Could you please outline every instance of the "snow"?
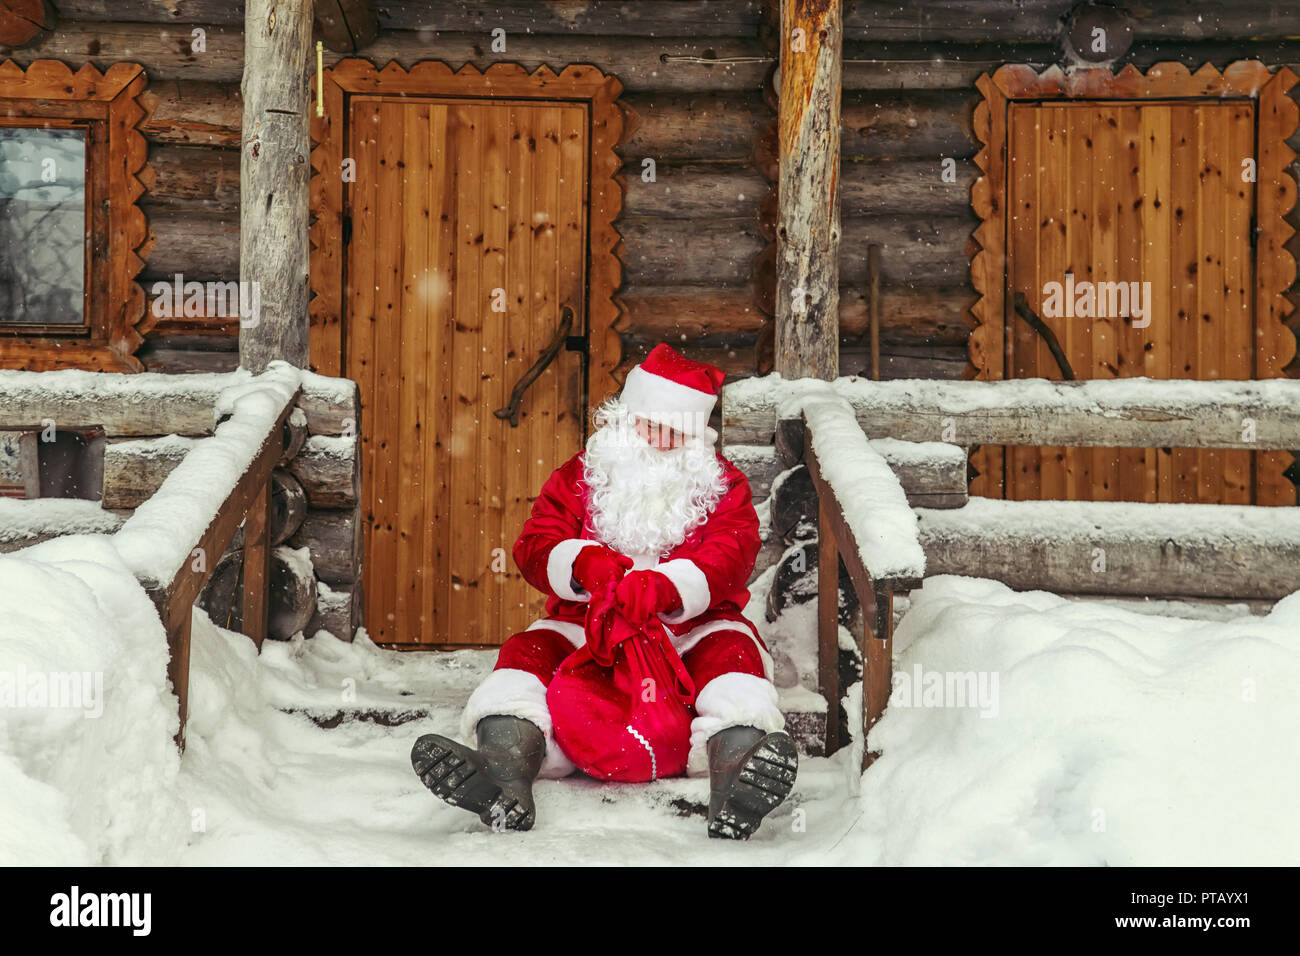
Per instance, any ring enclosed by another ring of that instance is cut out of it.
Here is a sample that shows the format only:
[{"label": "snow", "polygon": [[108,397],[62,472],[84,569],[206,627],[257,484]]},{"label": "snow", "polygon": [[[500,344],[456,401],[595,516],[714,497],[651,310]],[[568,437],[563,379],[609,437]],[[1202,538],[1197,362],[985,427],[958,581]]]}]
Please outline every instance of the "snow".
[{"label": "snow", "polygon": [[1124,406],[1137,406],[1182,417],[1190,405],[1256,406],[1262,410],[1279,410],[1293,416],[1300,403],[1300,383],[1290,379],[1271,379],[1250,381],[1208,380],[1161,380],[1142,377],[1065,382],[1036,379],[989,381],[909,380],[876,381],[849,375],[827,383],[809,379],[785,380],[777,373],[737,381],[723,390],[727,418],[777,407],[785,418],[789,407],[805,398],[828,393],[848,400],[859,413],[876,406],[895,410],[944,408],[955,414],[970,411],[1046,406],[1062,411],[1107,415]]},{"label": "snow", "polygon": [[822,476],[831,486],[858,547],[863,564],[874,580],[893,578],[920,578],[924,576],[925,556],[918,538],[916,517],[897,478],[887,462],[869,444],[851,408],[843,399],[808,399],[800,404],[809,427]]},{"label": "snow", "polygon": [[1181,503],[1059,501],[1017,501],[972,497],[963,507],[954,509],[915,509],[927,541],[975,536],[994,549],[1033,539],[1068,544],[1088,544],[1103,534],[1107,541],[1160,542],[1172,537],[1183,547],[1200,546],[1228,551],[1250,545],[1282,550],[1294,547],[1300,536],[1300,509],[1237,505]]},{"label": "snow", "polygon": [[98,502],[79,499],[49,498],[41,499],[20,499],[0,497],[0,543],[11,543],[40,538],[79,533],[103,533],[115,531],[122,523],[122,518],[114,513],[103,509]]},{"label": "snow", "polygon": [[[172,739],[178,727],[176,701],[167,688],[167,642],[153,604],[105,537],[75,535],[49,541],[0,558],[0,720],[0,865],[169,864],[178,860],[190,829],[177,788],[180,765]],[[58,687],[74,693],[56,698]]]},{"label": "snow", "polygon": [[[423,732],[454,733],[464,701],[494,663],[492,651],[404,653],[376,648],[362,633],[350,644],[326,634],[256,648],[195,612],[186,753],[179,760],[174,749],[175,701],[165,689],[166,643],[151,604],[105,536],[61,538],[0,559],[0,679],[18,669],[103,673],[102,716],[92,720],[70,709],[12,709],[0,720],[0,863],[371,864],[952,864],[1168,865],[1295,864],[1300,862],[1300,759],[1292,739],[1300,720],[1300,592],[1266,615],[1213,620],[1137,613],[1102,601],[1067,600],[1042,592],[1016,593],[993,581],[932,577],[911,598],[895,639],[897,693],[871,740],[882,754],[859,776],[860,743],[829,758],[803,758],[796,790],[746,845],[706,839],[701,809],[708,797],[704,777],[614,786],[579,777],[537,783],[538,825],[529,833],[496,833],[428,794],[409,769],[409,746]],[[933,673],[947,680],[968,674],[986,697],[937,706],[922,693],[904,694],[910,681],[920,690]],[[855,732],[860,684],[845,695]]]},{"label": "snow", "polygon": [[239,479],[251,465],[267,435],[299,386],[301,372],[285,363],[275,362],[262,375],[233,382],[216,397],[214,407],[217,416],[230,416],[217,427],[212,437],[196,442],[154,495],[141,504],[114,537],[117,549],[140,580],[162,583],[169,582],[184,563]]}]

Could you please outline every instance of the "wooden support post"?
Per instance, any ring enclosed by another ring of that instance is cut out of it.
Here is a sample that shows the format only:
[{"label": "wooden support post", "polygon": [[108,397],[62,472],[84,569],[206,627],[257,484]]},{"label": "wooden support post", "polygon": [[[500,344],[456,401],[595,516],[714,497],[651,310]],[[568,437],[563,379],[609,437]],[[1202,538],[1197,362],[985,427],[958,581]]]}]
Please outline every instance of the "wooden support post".
[{"label": "wooden support post", "polygon": [[864,743],[862,767],[865,771],[877,754],[868,750],[865,743],[871,727],[883,716],[892,688],[892,592],[881,592],[876,595],[875,609],[862,608],[864,622],[863,639],[863,722],[862,731]]},{"label": "wooden support post", "polygon": [[818,496],[818,659],[819,691],[827,703],[825,754],[829,756],[840,747],[839,704],[841,694],[839,678],[838,564],[839,558],[825,494]]},{"label": "wooden support post", "polygon": [[164,627],[169,653],[168,676],[178,700],[179,725],[175,740],[179,748],[183,749],[188,707],[188,693],[192,614],[193,606],[170,600],[170,588],[158,588],[149,591]]},{"label": "wooden support post", "polygon": [[308,280],[310,59],[313,13],[312,0],[247,0],[245,11],[245,58],[242,89],[244,107],[241,167],[240,281],[256,284],[260,312],[240,328],[240,366],[259,374],[271,360],[281,359],[303,368],[308,365]]},{"label": "wooden support post", "polygon": [[270,482],[263,484],[255,494],[244,521],[242,617],[242,630],[260,650],[267,631],[270,558]]},{"label": "wooden support post", "polygon": [[779,217],[777,227],[778,252],[775,319],[775,369],[785,378],[835,378],[839,371],[838,301],[840,221],[839,202],[840,117],[842,42],[842,0],[781,0],[779,130]]}]

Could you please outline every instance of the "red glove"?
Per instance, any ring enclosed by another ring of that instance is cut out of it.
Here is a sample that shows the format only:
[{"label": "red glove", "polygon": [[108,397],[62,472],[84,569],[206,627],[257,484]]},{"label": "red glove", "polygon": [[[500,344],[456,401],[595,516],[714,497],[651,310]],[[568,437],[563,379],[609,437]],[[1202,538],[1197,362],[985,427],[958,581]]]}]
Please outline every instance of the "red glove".
[{"label": "red glove", "polygon": [[582,589],[591,594],[602,593],[620,581],[627,569],[631,568],[633,560],[603,545],[582,547],[573,563],[572,577]]},{"label": "red glove", "polygon": [[654,615],[681,607],[681,598],[676,587],[666,575],[654,570],[641,570],[628,573],[616,587],[616,600],[623,615],[631,624],[642,625],[649,621]]}]

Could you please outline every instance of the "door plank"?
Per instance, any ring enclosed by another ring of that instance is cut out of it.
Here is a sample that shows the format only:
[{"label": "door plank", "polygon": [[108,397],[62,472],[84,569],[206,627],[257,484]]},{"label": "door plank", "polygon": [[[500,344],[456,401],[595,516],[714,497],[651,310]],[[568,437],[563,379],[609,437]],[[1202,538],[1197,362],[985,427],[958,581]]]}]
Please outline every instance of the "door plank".
[{"label": "door plank", "polygon": [[430,106],[416,103],[404,107],[401,180],[402,214],[400,259],[402,263],[399,354],[391,357],[398,370],[399,441],[397,492],[391,508],[396,512],[395,635],[422,635],[425,630],[423,594],[432,542],[425,537],[433,516],[424,509],[425,491],[424,445],[430,407],[428,334],[429,318],[426,284],[429,272],[428,223],[430,212]]},{"label": "door plank", "polygon": [[[363,525],[363,555],[372,554],[372,529],[377,517],[374,481],[376,454],[375,417],[371,406],[375,388],[375,264],[373,254],[377,210],[379,101],[372,99],[354,99],[351,104],[350,141],[349,154],[356,158],[356,180],[347,185],[353,228],[352,240],[347,247],[347,320],[345,324],[345,374],[357,382],[362,405],[359,426],[363,480],[363,494],[359,518]],[[369,559],[362,561],[363,594],[377,587]],[[371,604],[368,599],[366,625],[373,638]]]},{"label": "door plank", "polygon": [[[1224,310],[1225,294],[1225,245],[1241,239],[1228,233],[1228,192],[1222,175],[1226,161],[1229,113],[1228,108],[1204,106],[1197,110],[1199,139],[1196,201],[1198,237],[1197,309],[1193,321],[1196,331],[1195,377],[1199,379],[1225,379],[1225,348],[1233,330],[1229,328]],[[1222,451],[1215,449],[1199,449],[1194,453],[1197,461],[1197,476],[1194,501],[1220,503],[1223,499],[1223,473],[1225,458]]]},{"label": "door plank", "polygon": [[[1143,263],[1148,198],[1144,196],[1141,172],[1143,160],[1143,110],[1135,106],[1126,106],[1113,110],[1120,120],[1120,147],[1113,160],[1115,194],[1116,272],[1129,281],[1141,281],[1147,279]],[[1130,501],[1156,501],[1156,449],[1120,449],[1118,457],[1118,499]],[[1144,375],[1149,329],[1135,328],[1131,316],[1116,322],[1115,363],[1119,377],[1137,377]]]},{"label": "door plank", "polygon": [[[1254,149],[1254,104],[1236,104],[1231,109],[1223,171],[1226,210],[1223,220],[1224,266],[1223,379],[1249,380],[1255,376],[1253,360],[1255,323],[1252,308],[1251,286],[1253,273],[1250,237],[1251,216],[1255,205],[1255,184],[1244,177],[1243,160],[1252,157]],[[1250,504],[1254,497],[1251,476],[1251,452],[1229,451],[1223,455],[1223,503]]]},{"label": "door plank", "polygon": [[375,441],[374,466],[371,477],[375,506],[375,517],[367,562],[372,570],[365,597],[375,611],[368,618],[373,622],[372,639],[379,643],[405,640],[397,614],[397,564],[400,451],[402,437],[398,389],[392,372],[401,351],[403,218],[403,158],[406,107],[403,103],[385,100],[379,109],[376,240],[371,251],[374,257],[376,385],[372,404]]},{"label": "door plank", "polygon": [[[450,427],[447,435],[452,512],[439,514],[440,520],[450,520],[457,527],[456,516],[477,515],[482,493],[479,429],[487,425],[481,421],[482,395],[479,378],[481,362],[480,343],[486,299],[482,283],[483,214],[482,109],[475,105],[458,105],[451,109],[454,152],[460,171],[457,181],[455,216],[456,221],[453,338],[450,402]],[[473,521],[454,537],[449,555],[448,640],[454,643],[469,642],[476,636],[491,639],[480,631],[481,622],[475,621],[478,559],[482,542],[481,528]]]}]

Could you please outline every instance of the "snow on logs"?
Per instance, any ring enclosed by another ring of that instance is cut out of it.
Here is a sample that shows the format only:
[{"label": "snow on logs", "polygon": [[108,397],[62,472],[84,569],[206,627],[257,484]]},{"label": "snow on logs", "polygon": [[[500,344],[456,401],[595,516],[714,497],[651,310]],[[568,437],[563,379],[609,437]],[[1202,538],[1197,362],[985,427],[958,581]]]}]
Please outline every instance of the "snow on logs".
[{"label": "snow on logs", "polygon": [[[1033,379],[988,382],[899,380],[879,383],[850,376],[828,384],[831,393],[850,403],[865,434],[916,442],[945,441],[970,446],[981,444],[1118,447],[1167,447],[1292,449],[1300,447],[1300,382],[1286,379],[1251,381],[1166,381],[1141,378],[1061,382]],[[722,436],[726,444],[771,444],[783,402],[801,396],[806,384],[771,375],[735,383],[723,391]]]},{"label": "snow on logs", "polygon": [[1019,590],[1045,590],[1061,594],[1100,594],[1148,597],[1277,600],[1300,589],[1300,509],[1185,503],[1050,501],[1006,501],[976,497],[960,510],[917,509],[921,537],[931,574],[972,574],[997,580]]},{"label": "snow on logs", "polygon": [[[151,373],[124,375],[70,371],[42,372],[0,371],[0,392],[7,397],[0,417],[2,429],[103,426],[106,434],[101,502],[54,499],[14,502],[5,522],[16,532],[0,542],[0,551],[13,550],[49,537],[72,533],[110,533],[160,492],[169,476],[220,427],[226,435],[222,394],[233,387],[263,388],[262,380],[243,372],[178,376]],[[361,541],[357,505],[360,484],[358,446],[359,406],[355,383],[292,370],[302,390],[285,426],[284,453],[271,479],[270,544],[320,548],[309,590],[315,599],[317,613],[304,623],[307,634],[323,629],[348,640],[360,623],[360,607],[353,594],[361,562]],[[278,548],[271,558],[270,633],[275,637],[288,610],[300,615],[305,604],[301,588],[276,587],[275,581],[302,580],[287,573]],[[242,532],[236,532],[227,553],[242,548]],[[288,604],[282,599],[291,589],[297,597]]]}]

